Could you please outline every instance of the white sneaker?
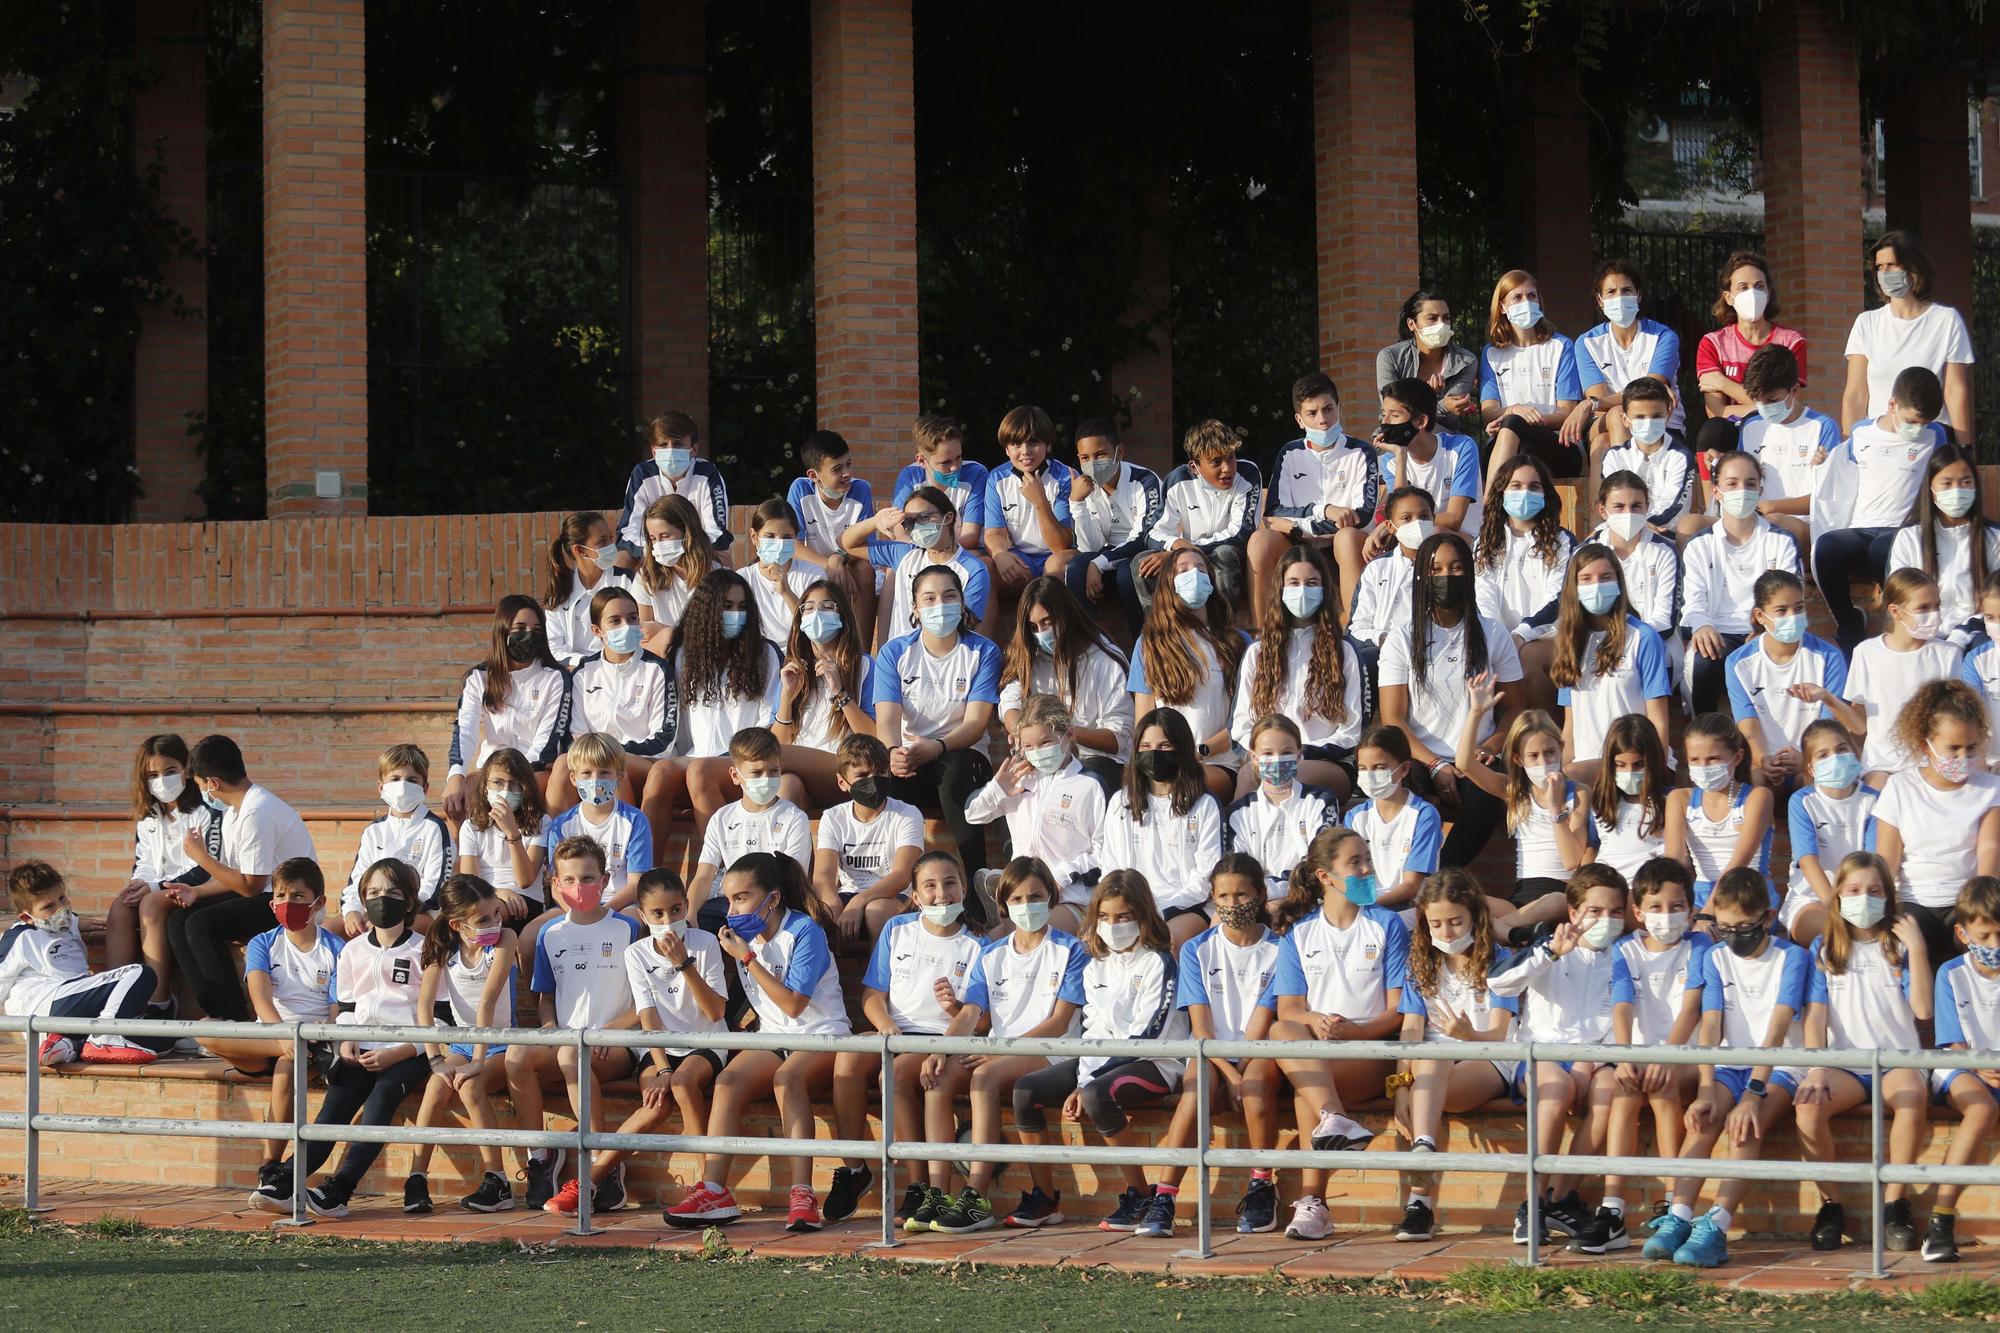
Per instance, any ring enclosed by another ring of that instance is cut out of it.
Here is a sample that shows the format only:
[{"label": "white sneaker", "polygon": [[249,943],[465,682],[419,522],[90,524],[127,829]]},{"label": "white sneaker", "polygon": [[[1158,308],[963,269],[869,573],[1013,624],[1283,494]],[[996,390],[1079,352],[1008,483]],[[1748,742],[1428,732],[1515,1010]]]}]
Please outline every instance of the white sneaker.
[{"label": "white sneaker", "polygon": [[1285,1232],[1287,1239],[1306,1241],[1322,1240],[1331,1235],[1332,1231],[1328,1209],[1320,1197],[1306,1196],[1295,1202],[1293,1217]]}]

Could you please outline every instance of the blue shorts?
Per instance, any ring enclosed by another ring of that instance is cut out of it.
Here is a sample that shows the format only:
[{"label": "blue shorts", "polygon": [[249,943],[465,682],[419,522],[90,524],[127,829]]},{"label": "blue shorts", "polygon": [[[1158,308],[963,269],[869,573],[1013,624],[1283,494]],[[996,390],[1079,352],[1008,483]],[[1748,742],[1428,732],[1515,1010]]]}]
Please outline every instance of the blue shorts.
[{"label": "blue shorts", "polygon": [[[1727,1089],[1736,1103],[1742,1100],[1751,1072],[1750,1067],[1717,1067],[1714,1071],[1715,1080]],[[1795,1094],[1799,1081],[1797,1075],[1782,1068],[1774,1068],[1768,1081],[1769,1085],[1782,1087],[1790,1094]]]},{"label": "blue shorts", "polygon": [[1046,552],[1035,553],[1023,549],[1017,545],[1011,551],[1024,563],[1032,576],[1040,577],[1043,573],[1050,554]]},{"label": "blue shorts", "polygon": [[[451,1052],[469,1061],[472,1057],[474,1045],[465,1043],[453,1043],[448,1047]],[[507,1048],[501,1044],[487,1047],[487,1052],[489,1057],[503,1054]]]},{"label": "blue shorts", "polygon": [[[1512,1101],[1518,1104],[1525,1104],[1526,1096],[1526,1081],[1527,1061],[1520,1061],[1515,1063],[1512,1074],[1508,1082],[1508,1093]],[[1537,1063],[1555,1063],[1566,1073],[1572,1072],[1574,1062],[1566,1061],[1541,1061]]]},{"label": "blue shorts", "polygon": [[1955,1081],[1962,1076],[1971,1077],[1975,1085],[1984,1089],[2000,1104],[2000,1091],[1978,1079],[1971,1069],[1940,1069],[1932,1071],[1932,1077],[1934,1090],[1933,1099],[1937,1104],[1946,1104],[1948,1100],[1948,1093]]}]

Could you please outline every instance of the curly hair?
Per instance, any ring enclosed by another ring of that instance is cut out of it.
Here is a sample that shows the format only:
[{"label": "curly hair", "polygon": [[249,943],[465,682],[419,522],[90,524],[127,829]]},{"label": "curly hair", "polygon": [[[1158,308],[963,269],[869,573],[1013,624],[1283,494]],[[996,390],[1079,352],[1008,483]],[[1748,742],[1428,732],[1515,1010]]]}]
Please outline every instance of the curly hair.
[{"label": "curly hair", "polygon": [[1313,637],[1305,683],[1304,708],[1311,714],[1337,724],[1348,720],[1345,700],[1344,649],[1337,585],[1320,554],[1307,546],[1291,546],[1281,556],[1273,575],[1275,588],[1282,588],[1287,569],[1304,563],[1319,574],[1324,595],[1320,607],[1304,620],[1293,616],[1278,594],[1268,597],[1259,629],[1257,662],[1251,679],[1251,711],[1258,716],[1277,711],[1289,668],[1289,642],[1292,629],[1312,627]]},{"label": "curly hair", "polygon": [[1472,922],[1473,945],[1464,956],[1467,961],[1465,981],[1473,992],[1485,991],[1495,952],[1492,924],[1484,890],[1469,871],[1461,867],[1447,867],[1427,877],[1415,901],[1415,922],[1410,931],[1409,979],[1421,995],[1429,999],[1437,999],[1444,960],[1432,942],[1428,920],[1423,909],[1428,905],[1442,902],[1465,908]]},{"label": "curly hair", "polygon": [[1191,703],[1209,674],[1199,648],[1205,642],[1223,672],[1225,697],[1234,697],[1240,645],[1231,627],[1232,613],[1228,600],[1215,590],[1199,611],[1188,608],[1172,585],[1180,556],[1192,552],[1214,581],[1207,554],[1190,547],[1169,554],[1154,576],[1154,591],[1140,639],[1139,650],[1150,692],[1159,701],[1176,704]]},{"label": "curly hair", "polygon": [[1950,678],[1926,682],[1911,696],[1894,722],[1893,739],[1908,755],[1921,756],[1927,752],[1930,737],[1939,719],[1948,718],[1966,724],[1975,734],[1975,740],[1983,744],[1990,734],[1990,723],[1986,708],[1979,692],[1961,680]]},{"label": "curly hair", "polygon": [[484,831],[493,826],[492,806],[487,794],[490,775],[499,772],[512,779],[522,788],[522,801],[515,813],[516,824],[524,835],[538,832],[547,813],[539,784],[525,756],[514,748],[502,748],[494,751],[480,764],[466,797],[469,823],[477,830]]},{"label": "curly hair", "polygon": [[1560,505],[1553,477],[1546,464],[1533,455],[1523,453],[1511,458],[1497,469],[1489,484],[1478,542],[1475,566],[1479,572],[1489,572],[1504,563],[1506,552],[1505,534],[1509,520],[1504,508],[1504,494],[1513,477],[1523,468],[1532,468],[1540,482],[1545,502],[1542,511],[1530,522],[1535,553],[1546,567],[1552,567],[1562,556],[1563,529],[1560,520]]},{"label": "curly hair", "polygon": [[[667,655],[670,661],[679,653],[676,665],[688,703],[716,704],[727,697],[760,698],[765,694],[771,668],[769,650],[761,629],[757,602],[746,580],[734,570],[714,569],[696,585],[680,624],[675,628]],[[732,588],[742,590],[747,621],[734,640],[723,635],[721,619],[725,596]]]},{"label": "curly hair", "polygon": [[1555,651],[1549,673],[1551,681],[1559,687],[1572,688],[1582,683],[1584,672],[1583,659],[1596,617],[1584,609],[1580,601],[1579,580],[1583,568],[1600,560],[1609,564],[1619,595],[1611,609],[1603,614],[1602,638],[1595,661],[1594,674],[1601,679],[1616,673],[1624,657],[1628,635],[1630,607],[1622,566],[1608,546],[1591,542],[1574,552],[1566,569],[1555,638]]}]

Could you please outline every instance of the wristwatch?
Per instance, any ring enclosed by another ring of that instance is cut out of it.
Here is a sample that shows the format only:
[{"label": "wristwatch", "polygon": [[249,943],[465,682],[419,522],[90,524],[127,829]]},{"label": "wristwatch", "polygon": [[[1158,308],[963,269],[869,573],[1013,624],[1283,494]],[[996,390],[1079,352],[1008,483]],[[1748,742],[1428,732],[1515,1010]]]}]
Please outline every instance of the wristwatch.
[{"label": "wristwatch", "polygon": [[1203,759],[1210,757],[1210,748],[1206,742],[1199,742],[1196,746],[1198,756]]},{"label": "wristwatch", "polygon": [[1761,1099],[1767,1095],[1767,1084],[1765,1080],[1753,1078],[1746,1083],[1744,1095]]},{"label": "wristwatch", "polygon": [[852,697],[843,692],[831,698],[831,705],[836,712],[844,712],[852,703]]},{"label": "wristwatch", "polygon": [[690,954],[683,962],[674,969],[677,973],[684,973],[692,966],[695,960]]}]

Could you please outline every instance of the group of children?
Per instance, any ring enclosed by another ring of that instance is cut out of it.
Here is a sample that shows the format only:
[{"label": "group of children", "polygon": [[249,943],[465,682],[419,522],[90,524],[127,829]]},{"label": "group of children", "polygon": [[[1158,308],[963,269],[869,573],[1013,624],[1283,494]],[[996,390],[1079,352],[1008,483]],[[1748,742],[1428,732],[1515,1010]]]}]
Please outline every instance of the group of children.
[{"label": "group of children", "polygon": [[[890,504],[879,509],[838,434],[808,436],[791,494],[755,509],[745,563],[729,569],[728,498],[687,417],[657,419],[618,520],[574,513],[551,539],[544,595],[504,597],[459,701],[439,811],[424,750],[402,743],[380,756],[381,804],[334,902],[298,814],[250,778],[232,739],[150,736],[134,761],[135,868],[106,922],[112,972],[90,977],[57,871],[25,864],[10,884],[22,922],[0,943],[0,999],[11,1013],[170,1015],[177,970],[212,1017],[438,1026],[436,1044],[334,1043],[296,1071],[286,1042],[210,1042],[238,1070],[271,1077],[275,1120],[302,1076],[325,1081],[322,1119],[384,1124],[421,1085],[420,1120],[496,1125],[503,1091],[521,1125],[540,1126],[545,1092],[636,1077],[641,1103],[623,1128],[731,1135],[767,1100],[795,1137],[829,1104],[839,1139],[865,1139],[874,1057],[714,1049],[703,1037],[752,1023],[764,1033],[1239,1038],[1893,1048],[1988,1045],[2000,1024],[2000,785],[1988,711],[2000,688],[2000,553],[1973,458],[1942,423],[1970,418],[1953,360],[1886,368],[1854,347],[1868,389],[1847,430],[1802,404],[1803,340],[1779,326],[1763,259],[1735,255],[1698,361],[1702,425],[1690,443],[1672,331],[1638,316],[1644,279],[1622,260],[1597,275],[1604,324],[1572,342],[1549,329],[1532,274],[1503,277],[1477,361],[1452,343],[1447,303],[1417,292],[1383,361],[1379,426],[1351,437],[1333,381],[1314,372],[1292,386],[1300,438],[1281,449],[1266,483],[1219,421],[1197,424],[1166,480],[1127,460],[1112,422],[1079,424],[1071,464],[1040,408],[1006,413],[993,470],[966,458],[963,427],[925,415]],[[1847,1070],[1545,1063],[1534,1072],[1540,1142],[1633,1155],[1649,1122],[1658,1154],[1689,1159],[1645,1245],[1654,1257],[1721,1263],[1740,1181],[1697,1217],[1701,1161],[1720,1137],[1748,1157],[1786,1114],[1816,1161],[1835,1156],[1829,1120],[1867,1098],[1866,1060]],[[879,1094],[932,1143],[969,1140],[1044,1142],[1051,1108],[1129,1146],[1131,1108],[1175,1099],[1180,1061],[1021,1057],[903,1056]],[[1497,1061],[1421,1058],[1214,1062],[1217,1104],[1241,1108],[1252,1147],[1275,1147],[1287,1089],[1299,1135],[1321,1150],[1365,1149],[1375,1137],[1348,1109],[1386,1096],[1417,1151],[1437,1148],[1447,1115],[1526,1095],[1526,1071]],[[1016,1208],[997,1210],[977,1151],[957,1193],[948,1160],[913,1168],[897,1209],[911,1230],[1049,1225],[1063,1218],[1054,1176],[1038,1164]],[[2000,1075],[1885,1076],[1893,1161],[1914,1161],[1933,1100],[1957,1110],[1954,1163],[1982,1152]],[[329,1145],[311,1145],[301,1180],[274,1138],[255,1202],[339,1216],[377,1149],[357,1142],[315,1187]],[[451,1028],[513,1025],[524,973],[541,1025],[659,1031],[659,1048],[496,1047],[450,1041]],[[1594,1211],[1566,1177],[1536,1211],[1547,1230],[1594,1254],[1629,1244],[1625,1182],[1608,1179]],[[593,1153],[591,1179],[565,1178],[560,1151],[523,1162],[528,1207],[623,1204],[622,1155]],[[1170,1235],[1181,1173],[1129,1168],[1110,1226]],[[1932,320],[1920,246],[1895,232],[1874,253],[1893,318]],[[875,1182],[866,1161],[839,1164],[823,1206],[793,1158],[790,1226],[845,1219]],[[728,1155],[711,1155],[667,1222],[700,1227],[737,1217]],[[1287,1235],[1328,1235],[1324,1171],[1302,1172]],[[112,1037],[44,1044],[43,1059],[147,1061],[154,1050]],[[1280,1207],[1272,1172],[1251,1172],[1240,1229],[1275,1230]],[[516,1205],[502,1153],[485,1147],[475,1211]],[[1434,1234],[1436,1181],[1417,1177],[1398,1236]],[[1921,1248],[1952,1259],[1954,1188],[1941,1190]],[[1878,577],[1889,626],[1872,638],[1847,582]],[[1515,862],[1505,879],[1468,870],[1504,824]],[[1813,1243],[1842,1243],[1840,1190],[1826,1184]],[[1836,615],[1834,642],[1807,630],[1808,572]],[[1888,1243],[1916,1245],[1907,1198],[1889,1186]],[[1178,1098],[1164,1143],[1193,1142],[1194,1099]],[[1789,829],[1790,879],[1771,879],[1778,820]],[[1581,473],[1572,533],[1555,477]],[[404,1207],[430,1210],[421,1151]],[[926,850],[925,811],[945,822],[951,850]]]}]

